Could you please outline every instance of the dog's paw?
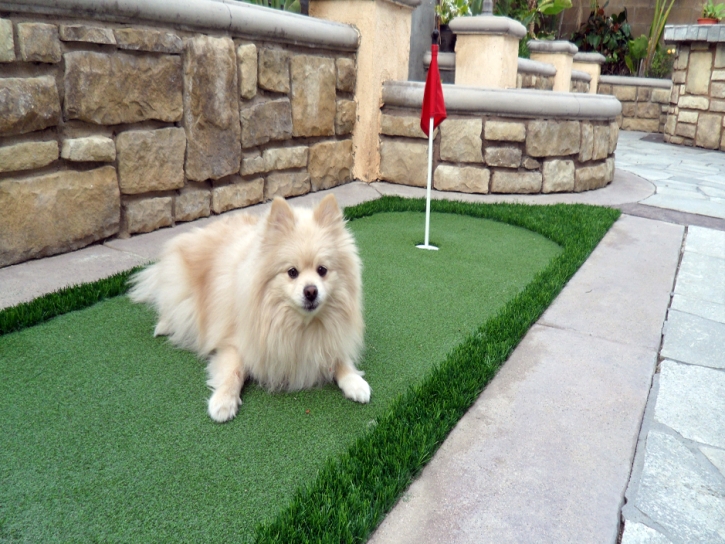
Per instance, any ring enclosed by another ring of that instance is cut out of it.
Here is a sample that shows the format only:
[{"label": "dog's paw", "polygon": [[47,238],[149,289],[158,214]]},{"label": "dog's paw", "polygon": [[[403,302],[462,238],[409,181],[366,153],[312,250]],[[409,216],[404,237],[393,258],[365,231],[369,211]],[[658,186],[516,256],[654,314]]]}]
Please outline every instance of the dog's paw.
[{"label": "dog's paw", "polygon": [[170,328],[167,322],[162,320],[163,321],[159,321],[155,328],[154,333],[154,337],[163,336],[167,336],[171,333]]},{"label": "dog's paw", "polygon": [[338,384],[345,397],[354,401],[362,403],[368,403],[371,395],[371,389],[368,383],[359,375],[353,372],[351,372],[341,379]]},{"label": "dog's paw", "polygon": [[208,412],[212,420],[221,423],[231,420],[235,417],[241,404],[241,400],[238,394],[230,394],[221,390],[216,390],[209,399],[208,408]]}]

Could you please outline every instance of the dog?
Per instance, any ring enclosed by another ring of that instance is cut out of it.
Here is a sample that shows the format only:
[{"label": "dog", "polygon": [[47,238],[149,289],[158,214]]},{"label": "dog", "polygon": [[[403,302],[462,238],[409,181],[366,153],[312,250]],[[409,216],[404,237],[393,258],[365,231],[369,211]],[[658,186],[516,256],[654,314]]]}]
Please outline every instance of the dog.
[{"label": "dog", "polygon": [[242,213],[178,236],[167,244],[159,261],[135,274],[129,294],[133,302],[152,304],[159,316],[153,336],[165,335],[177,346],[193,351],[207,359],[208,386],[213,390],[208,403],[208,415],[216,422],[227,422],[235,417],[241,403],[241,389],[246,379],[252,379],[270,391],[296,391],[335,380],[346,398],[362,403],[370,402],[371,389],[356,366],[363,348],[364,328],[362,301],[361,262],[353,236],[348,230],[334,195],[329,194],[313,209],[292,207],[282,198],[274,198],[268,213],[260,218]]}]

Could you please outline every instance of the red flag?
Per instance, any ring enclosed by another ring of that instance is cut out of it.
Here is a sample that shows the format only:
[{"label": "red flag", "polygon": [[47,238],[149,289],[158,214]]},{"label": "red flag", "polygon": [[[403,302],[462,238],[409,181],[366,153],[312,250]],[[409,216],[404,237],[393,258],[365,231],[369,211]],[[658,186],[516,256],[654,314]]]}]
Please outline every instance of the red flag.
[{"label": "red flag", "polygon": [[420,126],[424,133],[429,136],[430,119],[433,118],[433,128],[435,129],[447,116],[444,100],[438,65],[438,45],[434,44],[431,47],[431,60],[427,76],[423,101]]}]

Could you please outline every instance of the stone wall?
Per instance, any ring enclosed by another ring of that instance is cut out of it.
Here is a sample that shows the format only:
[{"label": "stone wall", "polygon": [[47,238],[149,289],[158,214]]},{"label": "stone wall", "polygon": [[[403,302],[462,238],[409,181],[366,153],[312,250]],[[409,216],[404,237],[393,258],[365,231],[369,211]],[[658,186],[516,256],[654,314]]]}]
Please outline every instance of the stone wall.
[{"label": "stone wall", "polygon": [[356,51],[346,48],[293,45],[279,41],[215,30],[207,32],[172,26],[113,23],[4,12],[0,14],[0,266],[75,249],[105,238],[145,232],[254,204],[278,195],[287,197],[327,188],[350,181],[353,161],[350,135],[355,124]]},{"label": "stone wall", "polygon": [[598,90],[599,94],[614,95],[622,104],[622,114],[618,118],[619,127],[626,130],[660,133],[664,132],[670,102],[671,84],[668,80],[615,76],[601,76]]}]

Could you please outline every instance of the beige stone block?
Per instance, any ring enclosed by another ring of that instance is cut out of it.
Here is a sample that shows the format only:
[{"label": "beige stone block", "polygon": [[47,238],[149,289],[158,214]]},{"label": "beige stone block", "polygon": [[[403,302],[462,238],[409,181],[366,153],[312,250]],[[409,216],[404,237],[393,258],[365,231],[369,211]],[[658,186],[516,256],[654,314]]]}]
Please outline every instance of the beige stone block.
[{"label": "beige stone block", "polygon": [[258,178],[251,181],[244,181],[216,187],[212,189],[211,203],[212,210],[218,214],[230,210],[249,206],[261,202],[264,198],[265,187],[264,178]]},{"label": "beige stone block", "polygon": [[153,231],[163,227],[167,227],[173,225],[173,217],[172,213],[173,203],[172,197],[158,197],[124,202],[123,206],[124,216],[124,231],[128,234],[144,233]]},{"label": "beige stone block", "polygon": [[295,168],[307,168],[309,149],[307,146],[299,146],[297,147],[275,148],[268,149],[263,152],[264,167],[265,171],[280,170]]},{"label": "beige stone block", "polygon": [[293,136],[299,137],[328,136],[334,135],[334,127],[336,111],[336,85],[335,64],[333,59],[307,55],[293,55],[290,61],[291,81],[291,97]]},{"label": "beige stone block", "polygon": [[208,217],[211,212],[211,193],[208,189],[193,187],[184,187],[174,200],[174,218],[175,222],[190,221],[203,217]]},{"label": "beige stone block", "polygon": [[677,117],[677,122],[683,123],[687,123],[696,124],[698,119],[699,113],[696,111],[682,110],[684,111],[680,111]]},{"label": "beige stone block", "polygon": [[613,85],[612,90],[614,96],[621,101],[635,101],[637,94],[637,87],[633,86],[629,86]]},{"label": "beige stone block", "polygon": [[286,50],[265,48],[260,48],[258,54],[258,85],[262,88],[270,91],[288,94],[290,90],[290,77],[289,54]]},{"label": "beige stone block", "polygon": [[491,187],[490,191],[493,193],[540,193],[542,188],[542,174],[538,172],[494,171],[491,182]]},{"label": "beige stone block", "polygon": [[696,125],[678,123],[676,129],[675,134],[682,137],[687,138],[694,138],[696,131]]},{"label": "beige stone block", "polygon": [[652,95],[652,88],[646,87],[638,87],[636,97],[637,102],[647,102],[651,101]]},{"label": "beige stone block", "polygon": [[82,138],[68,139],[64,140],[62,145],[61,154],[61,158],[74,162],[113,162],[116,158],[116,150],[114,141],[110,138],[99,136],[91,136]]},{"label": "beige stone block", "polygon": [[711,94],[710,92],[712,98],[725,98],[725,83],[713,82],[711,85]]},{"label": "beige stone block", "polygon": [[164,55],[138,55],[120,52],[111,54],[83,51],[76,51],[64,54],[65,64],[65,87],[64,110],[67,119],[77,119],[96,124],[111,125],[137,122],[152,119],[169,122],[180,121],[182,116],[182,73],[181,60],[178,56]]},{"label": "beige stone block", "polygon": [[612,86],[608,84],[600,84],[598,90],[598,94],[602,94],[611,95],[612,93]]},{"label": "beige stone block", "polygon": [[609,184],[613,180],[615,169],[615,161],[614,157],[610,157],[605,161],[606,167],[606,183]]},{"label": "beige stone block", "polygon": [[27,142],[4,146],[0,147],[0,172],[9,172],[27,170],[43,167],[58,159],[58,145],[57,141],[47,141],[45,142]]},{"label": "beige stone block", "polygon": [[725,112],[725,100],[711,100],[710,107],[710,111],[713,112]]},{"label": "beige stone block", "polygon": [[117,136],[116,143],[118,162],[119,184],[122,194],[138,194],[153,191],[163,191],[184,187],[184,155],[186,147],[186,138],[183,128],[166,128],[154,130],[138,130],[123,132]]},{"label": "beige stone block", "polygon": [[695,141],[695,146],[711,149],[718,149],[722,130],[723,116],[719,114],[701,113],[697,125],[697,131]]},{"label": "beige stone block", "polygon": [[629,119],[624,119],[622,125],[622,130],[633,131],[650,132],[654,133],[659,131],[659,119],[642,119],[633,118]]},{"label": "beige stone block", "polygon": [[709,99],[704,97],[684,96],[680,96],[678,103],[678,108],[685,108],[703,110],[708,110],[709,106]]},{"label": "beige stone block", "polygon": [[73,250],[116,234],[119,228],[120,210],[120,196],[115,169],[109,165],[97,169],[86,171],[64,171],[27,178],[0,180],[0,264],[4,266],[36,258]]},{"label": "beige stone block", "polygon": [[680,90],[680,85],[673,85],[672,88],[670,95],[670,103],[673,104],[677,104],[679,100]]},{"label": "beige stone block", "polygon": [[118,48],[122,49],[149,52],[178,54],[183,51],[183,42],[181,38],[173,32],[141,28],[124,28],[113,30]]},{"label": "beige stone block", "polygon": [[352,133],[355,125],[356,117],[356,104],[354,100],[338,100],[336,106],[335,131],[336,135],[346,135]]},{"label": "beige stone block", "polygon": [[714,68],[725,68],[725,43],[721,43],[717,46],[714,64]]},{"label": "beige stone block", "polygon": [[185,41],[184,70],[184,127],[186,132],[187,146],[185,169],[187,178],[194,181],[214,180],[239,172],[241,161],[241,137],[237,67],[234,43],[230,38],[215,38],[200,36]]},{"label": "beige stone block", "polygon": [[684,141],[684,139],[683,137],[675,136],[671,136],[669,140],[669,143],[672,143],[678,145],[683,145]]},{"label": "beige stone block", "polygon": [[522,164],[523,167],[528,170],[537,170],[540,168],[541,164],[540,162],[530,157],[524,157]]},{"label": "beige stone block", "polygon": [[579,162],[586,162],[592,159],[594,148],[594,128],[590,123],[582,122],[581,125],[581,140],[579,156]]},{"label": "beige stone block", "polygon": [[[412,138],[427,138],[426,134],[420,129],[420,117],[404,116],[396,116],[384,114],[381,117],[381,134],[392,136],[400,136]],[[438,130],[437,128],[434,137]]]},{"label": "beige stone block", "polygon": [[257,146],[272,141],[289,140],[292,136],[293,129],[291,104],[288,98],[275,100],[259,103],[241,110],[240,114],[242,130],[241,136],[243,148]]},{"label": "beige stone block", "polygon": [[245,152],[242,162],[241,170],[240,172],[242,176],[248,176],[266,172],[266,163],[260,151],[255,150],[250,152]]},{"label": "beige stone block", "polygon": [[714,81],[725,81],[725,70],[714,70],[712,73],[711,80]]},{"label": "beige stone block", "polygon": [[7,19],[0,19],[0,63],[13,62],[16,58],[14,48],[13,25],[11,20]]},{"label": "beige stone block", "polygon": [[354,93],[356,77],[355,63],[352,59],[344,58],[338,58],[335,60],[336,72],[336,87],[338,91]]},{"label": "beige stone block", "polygon": [[686,90],[688,94],[701,95],[708,95],[713,58],[712,52],[706,51],[698,51],[690,53],[689,65],[686,80]]},{"label": "beige stone block", "polygon": [[543,180],[542,193],[563,192],[570,192],[574,191],[575,183],[575,166],[574,162],[570,160],[550,159],[543,162]]},{"label": "beige stone block", "polygon": [[482,138],[483,123],[482,119],[447,119],[440,124],[441,133],[440,146],[440,158],[445,161],[458,162],[483,163]]},{"label": "beige stone block", "polygon": [[352,148],[352,140],[341,140],[343,141],[323,142],[310,146],[308,170],[311,183],[311,190],[316,191],[331,188],[352,180],[353,157]]},{"label": "beige stone block", "polygon": [[380,179],[384,181],[421,187],[425,187],[427,183],[427,143],[389,140],[381,141],[380,150],[381,159],[380,170]]},{"label": "beige stone block", "polygon": [[462,192],[467,193],[486,194],[489,192],[490,170],[486,168],[470,167],[471,166],[460,167],[442,164],[435,169],[433,181],[433,185],[436,190]]},{"label": "beige stone block", "polygon": [[239,65],[239,78],[240,96],[245,99],[250,99],[256,96],[258,79],[258,58],[257,49],[255,44],[242,44],[237,49],[237,58]]},{"label": "beige stone block", "polygon": [[673,114],[667,116],[667,120],[665,124],[664,131],[665,135],[674,135],[675,133],[677,122],[677,116]]},{"label": "beige stone block", "polygon": [[686,72],[684,71],[674,71],[672,75],[672,80],[674,84],[684,84],[686,79]]},{"label": "beige stone block", "polygon": [[304,195],[310,192],[311,188],[310,175],[306,172],[285,173],[279,172],[268,175],[264,188],[264,200],[270,200],[278,196],[286,198],[294,196]]},{"label": "beige stone block", "polygon": [[575,176],[575,183],[574,190],[577,192],[591,190],[603,187],[609,182],[609,166],[606,161],[593,166],[578,167],[576,171]]},{"label": "beige stone block", "polygon": [[75,24],[65,25],[61,24],[59,30],[59,36],[62,41],[75,42],[84,42],[100,44],[109,44],[116,45],[116,40],[112,30],[104,27],[80,24]]},{"label": "beige stone block", "polygon": [[607,125],[599,125],[594,127],[593,149],[592,160],[598,160],[606,158],[608,154],[610,133],[610,127]]},{"label": "beige stone block", "polygon": [[520,149],[511,147],[486,147],[485,152],[485,163],[490,166],[504,167],[509,168],[518,168],[521,163],[522,153]]},{"label": "beige stone block", "polygon": [[636,110],[636,117],[641,118],[645,118],[649,119],[658,118],[661,112],[660,104],[655,103],[645,102],[643,103],[637,103]]},{"label": "beige stone block", "polygon": [[619,131],[619,125],[615,122],[611,122],[609,125],[609,139],[608,154],[612,154],[616,149],[618,143]]},{"label": "beige stone block", "polygon": [[62,54],[57,26],[43,23],[18,23],[16,27],[20,56],[21,60],[28,62],[57,63],[61,61]]},{"label": "beige stone block", "polygon": [[581,130],[579,121],[554,121],[536,120],[529,122],[526,141],[526,153],[533,157],[557,156],[568,155],[579,153],[581,142]]},{"label": "beige stone block", "polygon": [[524,142],[526,138],[526,128],[524,122],[485,121],[485,139],[488,140],[501,141]]},{"label": "beige stone block", "polygon": [[631,118],[636,117],[636,102],[622,102],[622,113],[623,117],[627,118]]},{"label": "beige stone block", "polygon": [[673,66],[674,70],[686,70],[688,65],[689,57],[689,47],[685,45],[679,45],[677,53],[677,57]]},{"label": "beige stone block", "polygon": [[26,133],[57,125],[60,119],[60,101],[54,78],[50,75],[34,78],[0,78],[0,134],[5,135]]}]

